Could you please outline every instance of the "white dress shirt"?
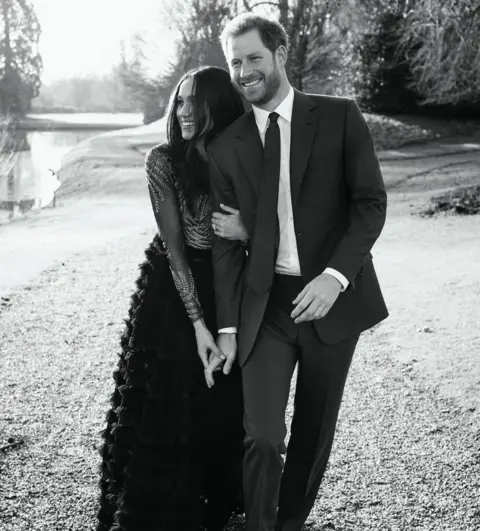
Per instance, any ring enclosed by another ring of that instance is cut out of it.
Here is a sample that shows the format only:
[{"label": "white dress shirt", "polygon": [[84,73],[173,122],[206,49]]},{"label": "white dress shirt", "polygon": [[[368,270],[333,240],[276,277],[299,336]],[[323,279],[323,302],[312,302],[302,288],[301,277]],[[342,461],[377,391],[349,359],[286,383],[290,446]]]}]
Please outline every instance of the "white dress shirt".
[{"label": "white dress shirt", "polygon": [[[288,94],[275,110],[279,116],[278,121],[280,132],[281,154],[280,175],[278,205],[277,209],[279,222],[280,233],[279,246],[275,270],[278,274],[301,276],[301,271],[293,218],[293,209],[291,197],[290,172],[291,126],[294,97],[294,92],[291,86]],[[268,126],[270,112],[253,106],[253,110],[262,143],[264,144],[266,131]],[[348,286],[349,282],[340,272],[331,268],[325,268],[324,273],[333,275],[341,284],[344,291]],[[219,330],[220,333],[236,333],[236,328],[232,327]]]}]

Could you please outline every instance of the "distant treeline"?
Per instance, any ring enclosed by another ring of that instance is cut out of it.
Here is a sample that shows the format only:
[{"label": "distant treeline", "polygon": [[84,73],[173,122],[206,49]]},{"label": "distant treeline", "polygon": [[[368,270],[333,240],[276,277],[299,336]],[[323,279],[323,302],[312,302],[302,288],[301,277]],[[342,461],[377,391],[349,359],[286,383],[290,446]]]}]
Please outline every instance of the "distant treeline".
[{"label": "distant treeline", "polygon": [[87,112],[141,112],[141,105],[129,97],[122,81],[115,70],[111,74],[102,76],[86,76],[57,80],[42,86],[38,97],[32,101],[32,112],[41,113],[64,113]]},{"label": "distant treeline", "polygon": [[268,4],[269,13],[284,25],[290,37],[290,59],[287,66],[290,81],[294,87],[305,91],[355,97],[363,110],[383,114],[426,114],[448,118],[480,118],[480,58],[478,50],[480,35],[480,6],[477,0],[390,0],[277,0],[269,2],[250,0],[165,0],[159,7],[159,14],[176,32],[176,52],[170,62],[158,61],[163,55],[163,40],[140,32],[121,48],[121,59],[109,75],[81,77],[57,81],[41,87],[39,95],[32,101],[32,110],[46,112],[143,112],[145,124],[163,116],[173,87],[184,72],[203,63],[227,67],[220,45],[219,36],[227,20],[242,11],[264,12]]}]

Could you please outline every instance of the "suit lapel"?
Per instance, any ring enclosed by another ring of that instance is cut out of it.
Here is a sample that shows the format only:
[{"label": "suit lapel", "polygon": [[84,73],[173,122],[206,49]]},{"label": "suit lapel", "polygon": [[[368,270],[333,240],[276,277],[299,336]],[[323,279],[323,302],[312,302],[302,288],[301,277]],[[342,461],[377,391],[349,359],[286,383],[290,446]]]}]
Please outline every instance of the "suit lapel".
[{"label": "suit lapel", "polygon": [[290,173],[292,204],[295,205],[299,194],[316,131],[318,119],[317,118],[318,111],[314,102],[308,96],[296,90],[295,91],[292,116],[291,133]]},{"label": "suit lapel", "polygon": [[[299,194],[317,128],[318,118],[317,120],[318,109],[312,99],[295,89],[292,117],[291,136],[290,171],[292,204],[295,205]],[[258,196],[263,156],[263,147],[256,123],[253,111],[249,111],[245,116],[243,122],[236,133],[236,152],[240,163],[255,191]]]},{"label": "suit lapel", "polygon": [[243,123],[243,127],[239,127],[237,134],[236,151],[239,161],[252,185],[257,195],[258,194],[263,157],[263,147],[256,123],[253,111],[249,111],[245,116]]}]

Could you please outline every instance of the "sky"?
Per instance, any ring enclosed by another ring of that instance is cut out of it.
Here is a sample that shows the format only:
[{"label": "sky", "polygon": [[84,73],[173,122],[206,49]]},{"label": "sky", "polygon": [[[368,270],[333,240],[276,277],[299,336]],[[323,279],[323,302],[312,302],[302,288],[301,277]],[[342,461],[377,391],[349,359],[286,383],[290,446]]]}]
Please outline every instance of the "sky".
[{"label": "sky", "polygon": [[118,62],[120,54],[120,44],[122,39],[127,39],[138,30],[156,34],[165,52],[165,57],[159,58],[159,61],[166,60],[172,52],[172,39],[163,26],[157,12],[161,0],[31,0],[42,27],[42,34],[39,45],[44,65],[42,83],[48,83],[57,79],[92,73],[100,74],[109,72],[114,64]]}]

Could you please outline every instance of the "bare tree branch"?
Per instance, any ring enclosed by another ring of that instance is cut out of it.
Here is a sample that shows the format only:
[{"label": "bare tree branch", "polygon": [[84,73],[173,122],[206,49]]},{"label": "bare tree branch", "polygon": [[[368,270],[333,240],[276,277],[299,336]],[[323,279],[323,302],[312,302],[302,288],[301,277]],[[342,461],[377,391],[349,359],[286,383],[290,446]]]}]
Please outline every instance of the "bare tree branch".
[{"label": "bare tree branch", "polygon": [[419,0],[414,9],[410,10],[406,19],[405,31],[400,37],[400,45],[409,58],[414,79],[411,85],[425,97],[425,103],[456,104],[462,101],[478,101],[480,94],[480,50],[478,46],[478,38],[480,34],[480,9],[470,0],[465,0],[460,3],[455,0],[441,0],[434,4],[426,0]]}]

